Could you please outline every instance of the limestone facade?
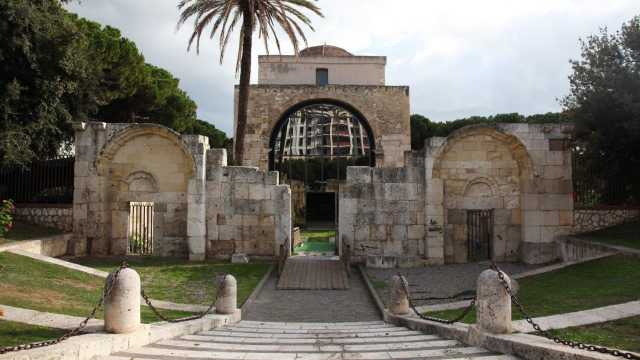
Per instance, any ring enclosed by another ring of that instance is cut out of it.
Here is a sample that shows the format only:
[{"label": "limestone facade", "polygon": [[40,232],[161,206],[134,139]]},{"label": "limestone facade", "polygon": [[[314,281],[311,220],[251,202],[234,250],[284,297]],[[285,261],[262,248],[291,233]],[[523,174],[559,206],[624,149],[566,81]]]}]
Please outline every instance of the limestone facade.
[{"label": "limestone facade", "polygon": [[339,187],[339,235],[343,246],[347,244],[352,246],[353,258],[362,260],[364,256],[377,255],[394,256],[425,257],[425,219],[424,158],[417,153],[407,153],[406,166],[393,168],[349,167],[347,173],[347,181]]},{"label": "limestone facade", "polygon": [[263,172],[256,168],[226,166],[226,151],[218,149],[210,150],[211,155],[208,159],[206,191],[207,257],[224,257],[236,253],[243,253],[251,256],[272,257],[278,254],[280,244],[286,243],[290,244],[292,227],[291,192],[288,185],[279,185],[278,172]]},{"label": "limestone facade", "polygon": [[571,233],[573,226],[573,211],[571,153],[566,144],[570,126],[558,125],[500,124],[493,126],[471,126],[458,130],[447,138],[429,138],[423,151],[407,153],[405,166],[398,168],[349,168],[346,184],[341,185],[339,211],[340,215],[339,236],[343,243],[351,244],[356,255],[388,255],[417,258],[428,264],[459,263],[467,262],[469,252],[467,215],[469,210],[493,210],[490,246],[492,259],[502,261],[523,261],[527,263],[542,263],[554,260],[556,256],[554,238]]},{"label": "limestone facade", "polygon": [[[355,113],[369,125],[373,134],[377,167],[401,167],[404,162],[404,152],[410,150],[410,107],[409,88],[404,86],[338,85],[319,86],[307,85],[252,85],[250,89],[248,116],[244,146],[245,155],[241,165],[257,167],[265,172],[269,169],[270,141],[280,122],[292,113],[306,105],[317,103],[330,103],[341,106]],[[237,113],[238,90],[236,87],[235,100],[235,108]]]},{"label": "limestone facade", "polygon": [[[129,203],[134,202],[153,202],[153,255],[187,257],[193,260],[202,260],[207,256],[228,256],[241,249],[251,254],[272,255],[279,244],[290,240],[290,212],[287,218],[287,204],[278,204],[278,219],[274,217],[275,206],[255,206],[277,197],[285,202],[290,193],[287,186],[278,186],[277,174],[267,174],[251,168],[227,168],[225,150],[210,150],[207,137],[191,135],[180,135],[162,126],[151,124],[128,124],[76,123],[76,155],[74,189],[73,222],[74,238],[69,249],[72,254],[125,255],[128,250]],[[273,221],[265,221],[261,231],[270,235],[259,237],[245,229],[253,228],[255,218],[270,217]],[[263,192],[253,191],[247,195],[250,185],[259,179],[263,182]],[[232,178],[235,186],[228,186]]]},{"label": "limestone facade", "polygon": [[320,68],[328,70],[328,84],[355,85],[385,85],[385,73],[386,57],[380,56],[310,56],[274,55],[263,55],[258,57],[259,65],[259,84],[281,84],[316,85],[316,70]]}]

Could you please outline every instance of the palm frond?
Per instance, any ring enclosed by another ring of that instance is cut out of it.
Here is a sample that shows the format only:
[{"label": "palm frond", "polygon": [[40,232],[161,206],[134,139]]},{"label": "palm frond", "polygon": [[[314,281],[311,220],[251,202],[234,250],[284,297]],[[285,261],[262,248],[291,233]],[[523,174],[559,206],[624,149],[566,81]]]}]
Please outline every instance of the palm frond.
[{"label": "palm frond", "polygon": [[[303,11],[309,11],[314,14],[323,17],[322,13],[315,1],[309,0],[180,0],[177,7],[181,12],[177,24],[177,30],[193,19],[193,30],[189,38],[187,49],[190,50],[194,44],[199,54],[201,39],[210,27],[207,36],[212,39],[219,35],[220,62],[222,62],[231,37],[241,20],[244,25],[247,20],[251,25],[251,32],[257,31],[264,44],[267,54],[269,53],[269,44],[272,39],[279,53],[281,53],[281,42],[277,34],[278,27],[283,30],[293,47],[296,54],[300,51],[299,46],[301,42],[307,45],[307,39],[302,26],[307,27],[313,31],[311,20]],[[237,59],[237,72],[242,56],[242,49],[245,27],[241,26]],[[246,18],[245,10],[250,9],[251,18]]]}]

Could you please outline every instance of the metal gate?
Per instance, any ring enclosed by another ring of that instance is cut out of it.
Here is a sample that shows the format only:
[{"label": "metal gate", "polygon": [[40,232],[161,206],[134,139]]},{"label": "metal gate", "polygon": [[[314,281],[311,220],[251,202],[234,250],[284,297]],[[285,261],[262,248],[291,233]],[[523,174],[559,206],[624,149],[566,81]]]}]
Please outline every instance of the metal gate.
[{"label": "metal gate", "polygon": [[154,204],[151,202],[130,202],[129,222],[128,231],[128,240],[129,244],[128,249],[128,254],[143,255],[150,255],[153,253],[154,213]]},{"label": "metal gate", "polygon": [[490,260],[492,251],[493,225],[493,210],[468,210],[467,215],[468,253],[468,260],[469,262]]}]

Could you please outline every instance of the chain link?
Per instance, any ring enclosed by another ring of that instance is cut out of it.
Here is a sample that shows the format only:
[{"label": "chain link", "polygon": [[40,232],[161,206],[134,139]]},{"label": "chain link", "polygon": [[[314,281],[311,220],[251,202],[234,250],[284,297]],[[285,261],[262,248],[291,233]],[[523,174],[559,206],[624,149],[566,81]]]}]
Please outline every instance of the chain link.
[{"label": "chain link", "polygon": [[513,291],[506,279],[503,271],[499,268],[495,262],[492,262],[491,269],[497,272],[500,280],[505,290],[511,298],[513,303],[525,319],[533,328],[535,330],[544,337],[556,343],[578,349],[601,353],[632,360],[640,360],[640,356],[631,353],[599,346],[586,344],[560,338],[543,329],[534,321],[532,316],[527,312],[517,296]]},{"label": "chain link", "polygon": [[223,292],[226,285],[226,279],[229,274],[225,274],[219,278],[222,278],[218,283],[216,296],[212,302],[209,306],[208,309],[198,314],[188,317],[177,319],[170,319],[161,314],[157,308],[153,305],[150,299],[141,287],[141,295],[145,302],[155,315],[162,320],[171,323],[177,323],[200,319],[210,313],[213,309],[220,296]]},{"label": "chain link", "polygon": [[[467,298],[466,300],[471,300],[470,304],[466,307],[460,315],[453,319],[442,319],[425,315],[420,312],[416,307],[414,301],[411,296],[409,290],[409,286],[405,278],[400,274],[398,274],[401,280],[402,285],[405,293],[407,297],[410,307],[417,316],[424,320],[426,320],[449,325],[461,320],[475,307],[476,299],[475,297],[471,298]],[[447,300],[456,299],[455,295],[454,297],[444,298],[432,298],[439,300]],[[457,298],[460,300],[464,300],[466,299],[461,299]]]},{"label": "chain link", "polygon": [[105,298],[109,296],[115,284],[120,272],[129,266],[123,262],[121,266],[112,274],[108,278],[102,293],[102,295],[90,313],[77,327],[67,332],[61,336],[55,339],[45,341],[0,348],[0,355],[8,353],[45,347],[57,344],[69,338],[80,334],[82,330],[86,327],[89,321],[95,317],[98,310],[103,306]]}]

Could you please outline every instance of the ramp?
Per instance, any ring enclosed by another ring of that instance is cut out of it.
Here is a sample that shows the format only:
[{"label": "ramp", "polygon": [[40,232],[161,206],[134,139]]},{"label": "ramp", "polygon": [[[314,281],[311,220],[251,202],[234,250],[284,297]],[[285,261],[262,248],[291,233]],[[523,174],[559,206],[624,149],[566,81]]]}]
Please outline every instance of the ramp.
[{"label": "ramp", "polygon": [[277,290],[345,290],[349,288],[349,282],[344,265],[340,260],[328,259],[316,259],[301,257],[292,257],[287,260],[282,274],[277,285]]}]

